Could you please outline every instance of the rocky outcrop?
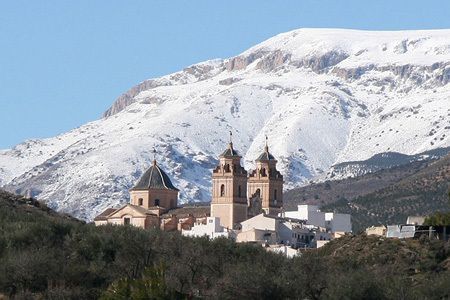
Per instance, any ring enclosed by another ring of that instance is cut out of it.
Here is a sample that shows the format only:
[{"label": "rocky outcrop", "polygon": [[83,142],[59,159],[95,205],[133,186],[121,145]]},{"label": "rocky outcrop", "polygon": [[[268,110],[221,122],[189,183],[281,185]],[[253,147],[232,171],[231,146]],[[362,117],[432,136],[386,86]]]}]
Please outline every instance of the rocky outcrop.
[{"label": "rocky outcrop", "polygon": [[240,78],[230,77],[231,78],[227,78],[219,81],[219,84],[222,85],[230,85],[234,83],[238,82],[243,79]]},{"label": "rocky outcrop", "polygon": [[274,70],[284,64],[290,61],[291,55],[292,54],[286,53],[281,52],[283,51],[278,50],[277,51],[269,53],[259,60],[259,61],[256,66],[256,68],[261,70],[265,72],[269,72]]},{"label": "rocky outcrop", "polygon": [[290,64],[298,68],[302,67],[311,69],[315,72],[320,74],[327,71],[331,67],[336,65],[350,56],[346,53],[337,51],[330,51],[323,54],[317,55],[312,55],[298,61],[294,61]]},{"label": "rocky outcrop", "polygon": [[261,51],[256,51],[248,55],[243,55],[234,57],[228,60],[226,64],[225,65],[225,69],[228,71],[235,71],[244,69],[249,65],[266,54],[267,54],[267,51],[259,50]]},{"label": "rocky outcrop", "polygon": [[104,112],[103,117],[106,118],[111,116],[121,111],[126,107],[131,104],[135,102],[135,98],[134,97],[138,95],[141,91],[143,91],[157,87],[162,86],[167,86],[172,84],[168,81],[160,80],[155,80],[151,79],[143,82],[133,87],[123,94],[116,99],[113,104],[108,110]]},{"label": "rocky outcrop", "polygon": [[[338,66],[334,67],[331,72],[342,79],[351,81],[360,79],[365,73],[372,71],[387,74],[372,85],[379,86],[388,85],[392,87],[398,86],[400,83],[408,81],[413,85],[417,87],[421,86],[425,88],[433,88],[436,86],[442,86],[446,84],[450,81],[450,63],[446,62],[447,63],[434,63],[433,65],[427,66],[411,64],[398,65],[392,64],[379,66],[372,64],[355,68],[342,68]],[[389,77],[391,74],[395,76],[397,80],[393,80]]]}]

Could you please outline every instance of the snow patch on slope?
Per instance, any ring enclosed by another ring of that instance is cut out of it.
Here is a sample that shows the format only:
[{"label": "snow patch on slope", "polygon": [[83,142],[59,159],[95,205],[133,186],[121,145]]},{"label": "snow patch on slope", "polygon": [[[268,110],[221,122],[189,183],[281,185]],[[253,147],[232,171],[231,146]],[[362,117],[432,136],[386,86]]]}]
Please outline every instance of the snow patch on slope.
[{"label": "snow patch on slope", "polygon": [[260,44],[233,58],[203,62],[176,73],[142,82],[119,97],[103,118],[53,138],[27,141],[9,150],[0,151],[0,184],[16,192],[30,193],[47,202],[50,206],[88,220],[107,207],[121,204],[128,200],[128,190],[150,164],[152,159],[151,149],[156,146],[158,162],[181,191],[180,202],[210,200],[211,170],[228,142],[228,131],[232,130],[236,149],[242,154],[245,168],[254,168],[254,160],[262,151],[266,134],[269,138],[270,150],[279,161],[279,168],[285,176],[286,188],[296,187],[328,172],[333,165],[344,162],[365,160],[378,153],[393,151],[408,154],[414,154],[436,148],[450,146],[450,84],[450,30],[385,32],[326,29],[301,29],[279,35]]}]

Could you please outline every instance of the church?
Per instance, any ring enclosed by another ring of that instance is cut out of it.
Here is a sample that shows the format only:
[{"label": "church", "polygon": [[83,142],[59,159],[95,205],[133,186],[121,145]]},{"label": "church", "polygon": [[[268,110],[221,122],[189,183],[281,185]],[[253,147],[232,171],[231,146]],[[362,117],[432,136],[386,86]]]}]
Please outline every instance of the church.
[{"label": "church", "polygon": [[227,147],[219,157],[219,163],[212,173],[212,198],[210,208],[206,206],[194,207],[178,207],[178,190],[172,183],[169,177],[160,167],[155,158],[149,169],[143,174],[134,187],[130,189],[130,203],[118,208],[108,208],[94,219],[96,225],[114,224],[119,225],[132,225],[146,229],[157,227],[165,231],[189,229],[196,223],[205,223],[208,216],[219,218],[221,226],[230,229],[239,229],[240,223],[263,212],[268,215],[276,216],[281,212],[283,204],[283,177],[276,167],[277,161],[269,151],[266,136],[266,144],[262,152],[255,161],[256,169],[249,172],[241,165],[241,155],[234,149],[230,134],[230,141]]},{"label": "church", "polygon": [[266,136],[266,144],[264,149],[256,160],[256,169],[248,172],[240,165],[241,157],[233,147],[230,132],[230,141],[227,148],[219,157],[219,165],[213,170],[212,179],[211,217],[216,217],[220,218],[220,224],[225,227],[231,229],[235,229],[242,222],[263,212],[268,215],[272,215],[276,216],[281,212],[283,204],[283,177],[276,167],[277,161],[269,151]]}]

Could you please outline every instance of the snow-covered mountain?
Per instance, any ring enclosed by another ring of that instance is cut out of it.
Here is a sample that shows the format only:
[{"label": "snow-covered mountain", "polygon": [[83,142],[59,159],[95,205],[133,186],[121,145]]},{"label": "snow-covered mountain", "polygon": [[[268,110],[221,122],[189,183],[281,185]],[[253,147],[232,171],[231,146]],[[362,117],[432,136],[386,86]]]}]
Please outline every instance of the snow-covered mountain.
[{"label": "snow-covered mountain", "polygon": [[268,136],[271,151],[277,158],[288,189],[300,185],[314,177],[325,176],[332,166],[342,162],[364,160],[383,152],[398,152],[411,155],[450,144],[450,30],[379,32],[335,29],[301,29],[278,35],[232,58],[211,60],[188,67],[179,72],[140,83],[118,98],[103,118],[52,138],[27,141],[11,149],[0,151],[0,184],[11,190],[27,193],[47,201],[49,206],[88,220],[105,208],[128,201],[128,190],[150,164],[153,146],[158,150],[157,160],[181,191],[181,201],[210,201],[210,169],[216,164],[218,154],[226,148],[229,130],[233,130],[234,146],[243,155],[246,168],[252,168],[254,160],[263,149],[264,135]]}]

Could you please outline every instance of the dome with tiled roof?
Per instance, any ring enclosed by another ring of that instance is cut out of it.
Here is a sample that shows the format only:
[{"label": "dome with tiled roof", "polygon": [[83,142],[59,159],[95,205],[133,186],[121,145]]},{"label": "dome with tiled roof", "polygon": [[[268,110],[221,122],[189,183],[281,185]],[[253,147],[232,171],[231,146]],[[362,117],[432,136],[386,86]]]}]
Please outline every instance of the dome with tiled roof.
[{"label": "dome with tiled roof", "polygon": [[238,151],[234,150],[232,140],[232,134],[230,130],[230,141],[227,148],[220,156],[221,157],[239,157]]},{"label": "dome with tiled roof", "polygon": [[239,156],[238,152],[237,151],[233,149],[233,145],[230,141],[228,148],[219,156],[224,157],[230,157]]},{"label": "dome with tiled roof", "polygon": [[258,161],[262,161],[275,160],[274,156],[270,153],[269,152],[267,148],[267,151],[265,151],[259,155],[259,157],[255,160]]},{"label": "dome with tiled roof", "polygon": [[154,160],[152,165],[141,177],[138,182],[131,190],[137,190],[160,189],[166,189],[179,191],[175,188],[167,174],[157,165],[156,160]]}]

